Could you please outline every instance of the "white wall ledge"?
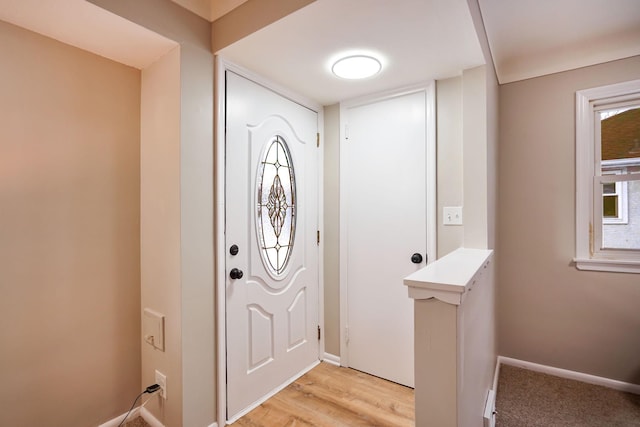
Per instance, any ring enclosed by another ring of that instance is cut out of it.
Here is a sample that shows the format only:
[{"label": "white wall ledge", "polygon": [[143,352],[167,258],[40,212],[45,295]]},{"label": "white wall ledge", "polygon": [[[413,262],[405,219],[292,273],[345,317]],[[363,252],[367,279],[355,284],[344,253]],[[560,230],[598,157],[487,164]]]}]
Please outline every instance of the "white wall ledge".
[{"label": "white wall ledge", "polygon": [[620,273],[640,273],[640,260],[625,260],[603,259],[595,259],[591,258],[587,259],[581,258],[574,258],[573,260],[578,270],[591,271],[622,272]]},{"label": "white wall ledge", "polygon": [[443,302],[460,306],[466,293],[471,290],[484,270],[491,261],[493,250],[460,248],[437,260],[418,271],[406,277],[403,282],[408,288],[409,297],[415,299],[426,299],[435,298]]}]

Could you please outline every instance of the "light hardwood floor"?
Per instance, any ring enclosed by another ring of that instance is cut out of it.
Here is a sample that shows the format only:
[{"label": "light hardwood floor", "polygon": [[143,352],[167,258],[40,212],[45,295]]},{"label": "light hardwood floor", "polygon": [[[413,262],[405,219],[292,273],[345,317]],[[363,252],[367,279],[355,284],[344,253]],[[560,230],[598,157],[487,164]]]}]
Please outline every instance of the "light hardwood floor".
[{"label": "light hardwood floor", "polygon": [[327,363],[320,363],[319,365],[258,407],[231,425],[237,427],[299,427],[304,426],[323,427],[386,426],[391,427],[414,426],[414,393],[413,389],[347,368],[337,367]]}]

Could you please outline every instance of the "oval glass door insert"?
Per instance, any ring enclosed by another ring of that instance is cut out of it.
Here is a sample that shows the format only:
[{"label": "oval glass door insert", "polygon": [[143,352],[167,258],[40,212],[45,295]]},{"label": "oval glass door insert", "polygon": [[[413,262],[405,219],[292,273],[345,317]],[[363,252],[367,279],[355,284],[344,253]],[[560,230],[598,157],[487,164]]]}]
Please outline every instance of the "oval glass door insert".
[{"label": "oval glass door insert", "polygon": [[291,155],[285,141],[282,136],[276,135],[267,143],[267,147],[258,167],[257,180],[257,230],[258,242],[262,259],[269,272],[276,278],[283,275],[292,252],[296,225],[296,190],[294,169]]}]

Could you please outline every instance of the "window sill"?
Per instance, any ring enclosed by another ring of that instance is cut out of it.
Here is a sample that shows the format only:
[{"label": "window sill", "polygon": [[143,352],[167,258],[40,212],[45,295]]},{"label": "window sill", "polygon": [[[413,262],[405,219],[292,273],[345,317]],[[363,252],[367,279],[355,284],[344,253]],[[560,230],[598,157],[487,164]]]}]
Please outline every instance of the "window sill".
[{"label": "window sill", "polygon": [[598,259],[588,259],[574,258],[573,261],[575,264],[577,269],[585,271],[603,271],[610,272],[633,273],[640,273],[640,261],[630,260],[620,260]]}]

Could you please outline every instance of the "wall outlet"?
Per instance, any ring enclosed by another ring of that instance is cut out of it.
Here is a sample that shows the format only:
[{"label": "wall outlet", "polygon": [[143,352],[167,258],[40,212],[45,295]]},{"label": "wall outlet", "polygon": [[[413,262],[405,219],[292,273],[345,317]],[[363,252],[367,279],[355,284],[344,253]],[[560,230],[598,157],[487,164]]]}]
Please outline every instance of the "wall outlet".
[{"label": "wall outlet", "polygon": [[160,394],[162,398],[166,400],[167,398],[166,377],[167,376],[163,374],[157,370],[155,372],[155,383],[157,383],[160,387]]},{"label": "wall outlet", "polygon": [[443,207],[443,225],[462,225],[462,207]]}]

